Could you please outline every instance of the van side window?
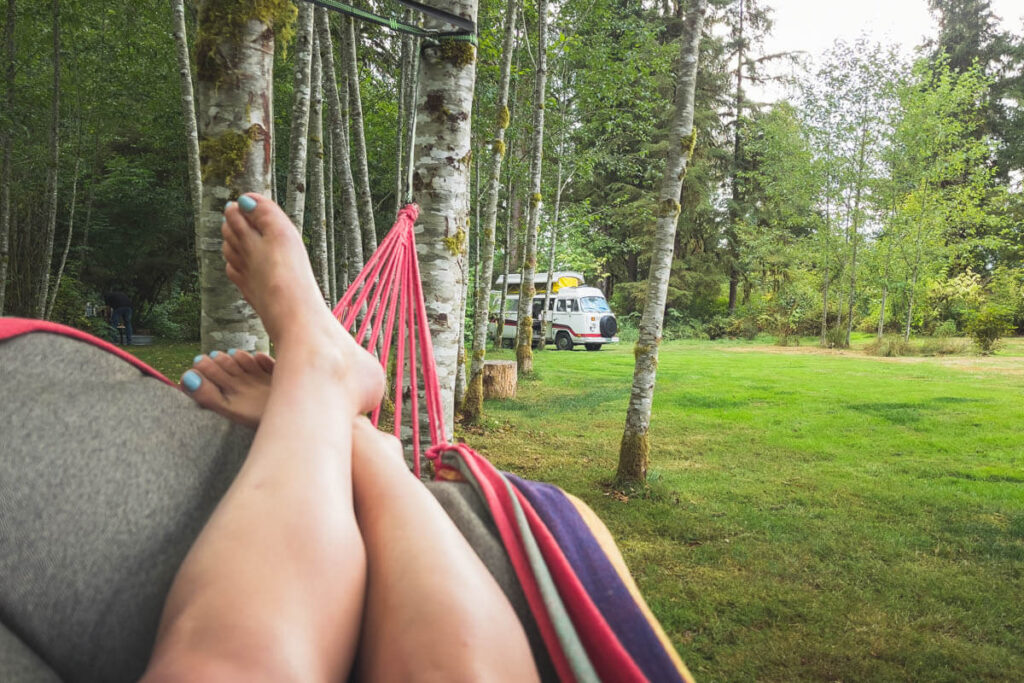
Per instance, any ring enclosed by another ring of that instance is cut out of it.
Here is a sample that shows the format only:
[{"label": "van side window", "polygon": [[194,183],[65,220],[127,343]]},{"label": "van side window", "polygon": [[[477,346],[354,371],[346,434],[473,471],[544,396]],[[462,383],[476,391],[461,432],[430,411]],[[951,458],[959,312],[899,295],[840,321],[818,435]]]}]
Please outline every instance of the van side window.
[{"label": "van side window", "polygon": [[554,310],[555,304],[555,300],[550,298],[548,300],[548,310],[550,311]]},{"label": "van side window", "polygon": [[566,312],[566,300],[558,300],[556,304],[556,312]]},{"label": "van side window", "polygon": [[579,301],[575,299],[569,301],[571,312],[579,312],[580,310]]}]

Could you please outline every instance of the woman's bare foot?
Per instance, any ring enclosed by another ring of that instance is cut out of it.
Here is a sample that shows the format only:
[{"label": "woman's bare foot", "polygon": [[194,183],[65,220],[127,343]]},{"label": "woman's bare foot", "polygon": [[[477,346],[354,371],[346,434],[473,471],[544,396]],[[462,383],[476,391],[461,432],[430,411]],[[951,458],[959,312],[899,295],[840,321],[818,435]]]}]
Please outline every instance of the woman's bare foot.
[{"label": "woman's bare foot", "polygon": [[379,401],[384,389],[384,373],[376,359],[358,345],[331,314],[326,306],[313,274],[307,254],[298,232],[284,213],[273,201],[250,192],[227,205],[222,231],[227,274],[260,316],[277,350],[279,364],[294,355],[296,359],[289,362],[314,364],[335,377],[332,381],[340,381],[346,384],[357,413],[369,412]]},{"label": "woman's bare foot", "polygon": [[235,422],[256,429],[262,416],[270,393],[272,373],[275,361],[265,353],[250,354],[244,351],[231,349],[227,353],[214,351],[209,355],[196,356],[194,367],[182,375],[182,385],[188,394],[202,407],[213,411]]}]

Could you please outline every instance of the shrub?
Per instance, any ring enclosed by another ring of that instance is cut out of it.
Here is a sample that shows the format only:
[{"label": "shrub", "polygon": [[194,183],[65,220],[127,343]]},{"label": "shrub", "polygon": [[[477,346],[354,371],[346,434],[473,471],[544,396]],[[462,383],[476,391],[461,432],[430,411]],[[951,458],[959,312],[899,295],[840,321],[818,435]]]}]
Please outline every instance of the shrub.
[{"label": "shrub", "polygon": [[729,317],[724,315],[717,315],[710,320],[703,324],[700,331],[710,340],[714,340],[722,338],[726,336],[731,325],[731,321]]},{"label": "shrub", "polygon": [[1007,307],[992,305],[986,305],[971,321],[967,327],[967,333],[971,337],[981,353],[990,354],[995,351],[998,346],[1000,338],[1012,332],[1012,313]]},{"label": "shrub", "polygon": [[846,324],[841,324],[829,328],[826,333],[825,339],[827,348],[844,348],[847,346],[846,341]]},{"label": "shrub", "polygon": [[880,339],[877,339],[867,345],[864,349],[867,354],[876,356],[891,357],[911,355],[912,349],[911,345],[900,336],[886,336]]},{"label": "shrub", "polygon": [[955,320],[944,320],[937,325],[933,333],[936,338],[947,338],[956,336],[957,332],[957,325]]},{"label": "shrub", "polygon": [[176,293],[153,307],[146,317],[145,322],[157,336],[174,341],[197,341],[200,336],[200,312],[201,302],[199,293],[195,291],[184,291]]}]

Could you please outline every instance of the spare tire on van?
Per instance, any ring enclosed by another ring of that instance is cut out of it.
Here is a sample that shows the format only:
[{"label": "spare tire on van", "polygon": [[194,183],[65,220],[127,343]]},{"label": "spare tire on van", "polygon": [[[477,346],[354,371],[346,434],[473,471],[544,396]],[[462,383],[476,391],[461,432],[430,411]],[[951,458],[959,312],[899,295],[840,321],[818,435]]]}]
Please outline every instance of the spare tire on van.
[{"label": "spare tire on van", "polygon": [[617,331],[617,323],[616,318],[612,315],[604,315],[600,321],[599,326],[600,333],[604,337],[614,337]]}]

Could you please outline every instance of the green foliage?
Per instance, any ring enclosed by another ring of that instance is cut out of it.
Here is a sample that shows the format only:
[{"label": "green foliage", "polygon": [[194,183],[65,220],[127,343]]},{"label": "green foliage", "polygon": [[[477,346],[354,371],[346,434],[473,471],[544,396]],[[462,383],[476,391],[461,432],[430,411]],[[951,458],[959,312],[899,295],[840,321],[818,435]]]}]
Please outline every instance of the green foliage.
[{"label": "green foliage", "polygon": [[176,292],[162,301],[151,309],[145,319],[146,323],[159,338],[177,342],[198,342],[200,338],[200,298],[198,290]]},{"label": "green foliage", "polygon": [[1012,332],[1012,311],[1004,307],[996,305],[986,305],[968,324],[966,330],[982,354],[991,354],[998,346],[999,340]]},{"label": "green foliage", "polygon": [[957,324],[955,320],[942,320],[936,327],[933,333],[934,336],[938,338],[943,339],[955,336],[957,334],[958,328]]}]

